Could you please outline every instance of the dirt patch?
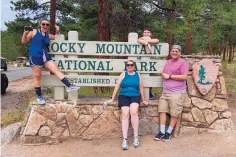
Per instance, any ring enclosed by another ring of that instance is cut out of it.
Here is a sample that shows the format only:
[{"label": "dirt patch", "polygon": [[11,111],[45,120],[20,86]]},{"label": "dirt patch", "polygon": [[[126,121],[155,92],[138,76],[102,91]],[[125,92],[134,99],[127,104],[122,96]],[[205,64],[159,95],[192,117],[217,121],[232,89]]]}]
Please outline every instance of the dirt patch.
[{"label": "dirt patch", "polygon": [[7,89],[6,94],[1,96],[1,127],[8,125],[15,122],[21,121],[23,117],[24,113],[28,107],[29,101],[35,94],[34,89],[33,80],[32,76],[14,81],[10,83]]},{"label": "dirt patch", "polygon": [[232,116],[231,118],[234,123],[235,129],[236,127],[236,99],[231,97],[229,94],[228,104],[229,106],[229,111],[231,112]]},{"label": "dirt patch", "polygon": [[129,144],[129,150],[125,151],[121,151],[121,138],[98,140],[87,141],[81,140],[69,140],[65,142],[55,145],[28,146],[23,146],[18,143],[12,143],[7,145],[2,151],[2,157],[42,157],[46,156],[55,157],[95,157],[119,157],[117,156],[126,157],[152,157],[156,156],[161,157],[221,157],[236,157],[236,132],[232,132],[225,134],[226,133],[221,134],[205,133],[200,135],[196,135],[173,138],[169,143],[162,142],[158,142],[153,140],[153,136],[145,136],[141,137],[141,144],[139,148],[133,148],[132,143],[132,138],[128,138]]}]

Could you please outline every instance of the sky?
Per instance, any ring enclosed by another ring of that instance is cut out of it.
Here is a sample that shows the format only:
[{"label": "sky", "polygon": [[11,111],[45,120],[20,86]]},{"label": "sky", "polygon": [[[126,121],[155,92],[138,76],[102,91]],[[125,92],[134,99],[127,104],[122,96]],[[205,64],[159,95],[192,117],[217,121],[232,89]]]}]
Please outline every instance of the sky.
[{"label": "sky", "polygon": [[4,22],[13,21],[15,18],[16,12],[11,10],[10,7],[11,6],[12,6],[10,2],[10,0],[1,0],[1,30],[6,30],[6,26],[5,26]]},{"label": "sky", "polygon": [[[10,6],[14,6],[9,2],[12,0],[0,0],[1,10],[1,26],[0,30],[5,30],[7,29],[4,23],[9,21],[13,21],[16,17],[15,18],[16,12],[11,10]],[[38,0],[36,1],[39,2],[40,5],[41,3],[49,1],[50,0]],[[18,0],[14,0],[12,1],[16,1]]]}]

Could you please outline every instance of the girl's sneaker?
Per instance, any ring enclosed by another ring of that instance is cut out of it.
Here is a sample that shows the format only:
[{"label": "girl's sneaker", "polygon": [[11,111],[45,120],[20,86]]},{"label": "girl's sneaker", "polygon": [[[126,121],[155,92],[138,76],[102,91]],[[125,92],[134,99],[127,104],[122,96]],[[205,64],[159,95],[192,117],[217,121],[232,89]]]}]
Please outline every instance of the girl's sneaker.
[{"label": "girl's sneaker", "polygon": [[67,92],[70,92],[75,90],[79,90],[81,88],[78,86],[71,85],[70,87],[67,87]]},{"label": "girl's sneaker", "polygon": [[135,148],[139,147],[140,143],[139,138],[139,136],[134,136],[133,140],[133,144],[134,148]]},{"label": "girl's sneaker", "polygon": [[42,96],[38,96],[36,99],[37,103],[41,105],[43,105],[47,102],[45,100]]},{"label": "girl's sneaker", "polygon": [[128,150],[128,143],[127,139],[123,138],[121,149],[124,150]]}]

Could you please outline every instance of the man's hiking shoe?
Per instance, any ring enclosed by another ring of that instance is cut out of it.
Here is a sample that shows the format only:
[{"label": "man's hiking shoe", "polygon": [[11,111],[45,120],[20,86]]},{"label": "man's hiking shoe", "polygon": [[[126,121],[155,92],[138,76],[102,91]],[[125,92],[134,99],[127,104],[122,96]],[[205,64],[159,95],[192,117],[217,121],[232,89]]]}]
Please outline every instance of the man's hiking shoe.
[{"label": "man's hiking shoe", "polygon": [[153,138],[157,141],[159,141],[163,139],[165,135],[165,133],[164,135],[161,131]]}]

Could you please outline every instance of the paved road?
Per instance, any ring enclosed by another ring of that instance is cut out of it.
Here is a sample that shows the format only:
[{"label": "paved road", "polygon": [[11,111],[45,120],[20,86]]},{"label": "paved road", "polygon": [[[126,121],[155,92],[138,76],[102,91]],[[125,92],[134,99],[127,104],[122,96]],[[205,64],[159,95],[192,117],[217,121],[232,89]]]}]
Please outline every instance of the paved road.
[{"label": "paved road", "polygon": [[30,67],[25,67],[21,68],[19,67],[15,67],[8,65],[8,69],[7,71],[3,71],[2,69],[2,73],[3,72],[7,75],[9,82],[11,82],[15,80],[29,76],[33,75],[32,74],[32,71]]}]

